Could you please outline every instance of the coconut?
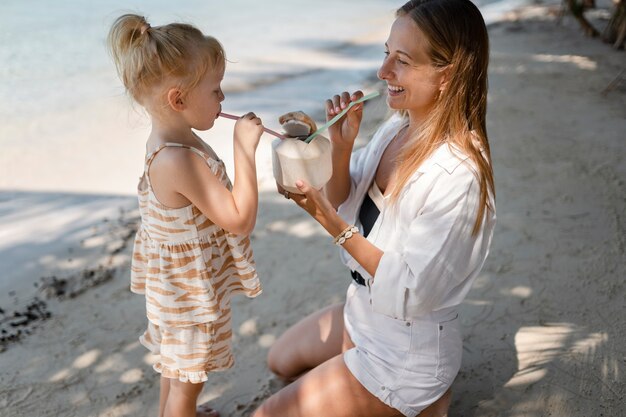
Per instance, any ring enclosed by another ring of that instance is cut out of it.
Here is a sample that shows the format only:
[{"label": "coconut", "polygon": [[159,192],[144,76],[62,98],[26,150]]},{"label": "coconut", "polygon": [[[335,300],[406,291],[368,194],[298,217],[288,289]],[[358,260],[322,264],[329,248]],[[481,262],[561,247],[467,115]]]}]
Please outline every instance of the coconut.
[{"label": "coconut", "polygon": [[302,194],[295,184],[299,180],[304,180],[316,189],[321,189],[328,181],[332,175],[331,145],[329,140],[319,134],[308,143],[295,138],[275,139],[272,143],[272,161],[274,178],[280,186],[291,193]]}]

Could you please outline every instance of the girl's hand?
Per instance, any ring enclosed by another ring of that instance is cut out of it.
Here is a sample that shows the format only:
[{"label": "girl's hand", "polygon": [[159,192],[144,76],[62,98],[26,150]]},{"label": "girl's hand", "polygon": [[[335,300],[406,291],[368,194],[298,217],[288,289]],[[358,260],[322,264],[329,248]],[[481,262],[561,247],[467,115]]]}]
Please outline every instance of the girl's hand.
[{"label": "girl's hand", "polygon": [[[361,103],[352,107],[342,118],[328,129],[329,134],[331,141],[334,146],[348,147],[351,148],[357,136],[363,115],[363,104]],[[351,95],[348,92],[344,92],[340,95],[336,95],[331,99],[326,100],[326,113],[327,121],[331,119],[347,107],[351,101],[355,101],[363,97],[362,91],[357,91]]]},{"label": "girl's hand", "polygon": [[263,127],[261,119],[256,116],[253,112],[249,112],[236,121],[234,129],[234,137],[235,141],[247,149],[256,150],[260,140],[261,135],[263,132]]},{"label": "girl's hand", "polygon": [[281,186],[277,184],[278,191],[286,197],[293,200],[298,205],[306,211],[328,231],[333,237],[346,227],[346,223],[341,219],[334,208],[326,197],[320,191],[313,188],[303,180],[298,180],[296,185],[300,191],[304,193],[303,195],[286,192]]}]

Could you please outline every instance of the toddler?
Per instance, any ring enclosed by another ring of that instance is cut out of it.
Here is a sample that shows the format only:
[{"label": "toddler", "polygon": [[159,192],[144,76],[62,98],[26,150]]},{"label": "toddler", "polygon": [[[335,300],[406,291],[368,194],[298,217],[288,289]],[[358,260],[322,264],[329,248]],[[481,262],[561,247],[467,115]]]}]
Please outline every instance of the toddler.
[{"label": "toddler", "polygon": [[[212,127],[221,110],[221,103],[225,98],[220,86],[225,70],[225,54],[219,42],[191,25],[175,23],[152,28],[142,16],[128,14],[117,18],[110,30],[107,43],[128,94],[150,115],[152,130],[147,140],[144,171],[138,189],[141,224],[135,239],[131,272],[131,292],[145,294],[148,326],[139,341],[158,357],[153,369],[161,374],[160,417],[196,416],[196,401],[209,372],[227,369],[232,366],[230,297],[237,292],[250,297],[256,297],[261,291],[248,236],[255,225],[258,202],[255,154],[263,128],[261,121],[254,113],[247,113],[234,124],[235,183],[231,185],[223,163],[211,148],[192,129],[206,131]],[[197,411],[199,416],[218,416],[214,410]]]}]

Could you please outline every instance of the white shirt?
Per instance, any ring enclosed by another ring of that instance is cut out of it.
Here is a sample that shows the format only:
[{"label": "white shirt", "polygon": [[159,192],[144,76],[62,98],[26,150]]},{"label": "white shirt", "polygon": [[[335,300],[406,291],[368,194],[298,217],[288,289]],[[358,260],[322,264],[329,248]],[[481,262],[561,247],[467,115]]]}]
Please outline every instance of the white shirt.
[{"label": "white shirt", "polygon": [[[373,279],[347,251],[341,249],[341,261],[352,270],[357,270],[370,284],[370,303],[374,311],[397,319],[406,320],[423,316],[435,311],[455,306],[461,303],[482,267],[487,256],[496,220],[495,212],[487,209],[480,230],[472,237],[472,231],[476,218],[480,193],[478,180],[473,171],[471,160],[445,143],[435,151],[416,171],[404,187],[395,205],[385,197],[382,211],[366,239],[384,252]],[[338,213],[346,222],[359,226],[358,215],[363,199],[373,180],[381,157],[386,147],[406,121],[397,114],[382,126],[367,145],[353,153],[350,164],[351,186],[349,197],[339,208]]]}]

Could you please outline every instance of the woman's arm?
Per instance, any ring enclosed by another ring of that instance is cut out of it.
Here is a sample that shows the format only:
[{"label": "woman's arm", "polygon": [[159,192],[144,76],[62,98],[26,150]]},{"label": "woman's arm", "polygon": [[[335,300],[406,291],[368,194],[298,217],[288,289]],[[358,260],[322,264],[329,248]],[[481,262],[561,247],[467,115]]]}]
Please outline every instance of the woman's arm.
[{"label": "woman's arm", "polygon": [[[350,159],[356,137],[358,133],[362,117],[363,106],[361,104],[353,106],[348,113],[328,129],[332,148],[332,159],[333,173],[331,178],[325,186],[325,194],[331,204],[335,209],[345,201],[349,194],[351,185],[350,174]],[[331,119],[349,105],[351,101],[355,101],[364,96],[360,90],[351,95],[347,91],[326,101],[326,112],[327,120]]]},{"label": "woman's arm", "polygon": [[[292,194],[291,197],[299,206],[303,208],[325,228],[332,237],[336,237],[338,235],[349,226],[337,213],[327,198],[302,180],[295,183],[305,195],[296,195]],[[359,233],[346,240],[343,246],[358,263],[372,276],[374,276],[384,252],[370,242]]]},{"label": "woman's arm", "polygon": [[[448,303],[456,305],[462,300],[486,258],[491,239],[495,217],[484,222],[481,231],[476,235],[472,234],[479,194],[478,186],[470,171],[463,175],[438,180],[437,191],[433,192],[418,216],[409,224],[396,226],[403,229],[402,244],[392,245],[401,249],[383,251],[358,234],[346,240],[342,247],[373,277],[371,284],[371,300],[373,310],[391,317],[406,319],[426,314]],[[323,226],[331,236],[337,236],[349,225],[339,217],[325,197],[305,183],[301,183],[299,189],[306,195],[293,195],[293,199]]]}]

